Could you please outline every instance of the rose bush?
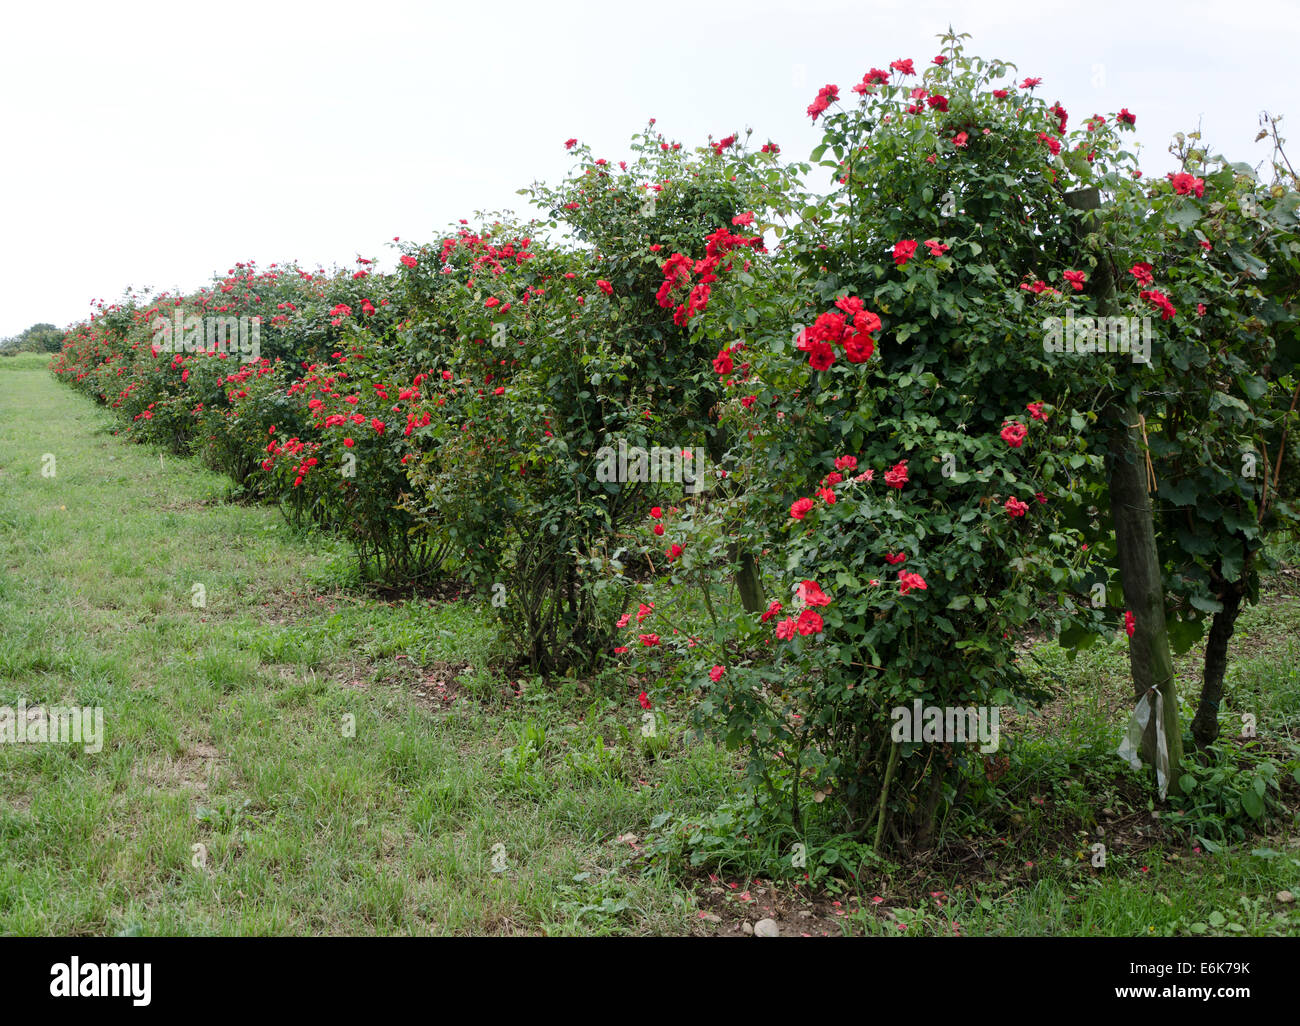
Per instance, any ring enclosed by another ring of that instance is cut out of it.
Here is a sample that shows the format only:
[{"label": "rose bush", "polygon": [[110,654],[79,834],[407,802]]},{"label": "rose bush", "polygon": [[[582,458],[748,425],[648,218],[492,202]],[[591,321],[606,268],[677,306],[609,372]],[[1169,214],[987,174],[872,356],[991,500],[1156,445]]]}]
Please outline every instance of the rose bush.
[{"label": "rose bush", "polygon": [[[1256,595],[1267,531],[1293,525],[1296,398],[1297,198],[1290,184],[1260,185],[1247,170],[1183,142],[1180,172],[1151,182],[1125,147],[1135,116],[1125,109],[1076,119],[1007,63],[969,56],[951,34],[932,63],[883,59],[848,90],[826,84],[806,109],[824,136],[806,163],[735,132],[688,151],[649,125],[616,164],[569,139],[576,166],[562,182],[525,189],[542,218],[487,217],[420,244],[396,240],[396,271],[238,265],[191,295],[128,296],[69,331],[54,372],[120,412],[132,437],[198,454],[253,496],[350,539],[365,575],[409,583],[451,567],[491,599],[513,658],[546,675],[625,662],[642,705],[662,715],[684,700],[694,723],[748,754],[749,777],[774,818],[802,831],[808,814],[904,848],[932,845],[949,814],[988,789],[977,747],[895,737],[897,708],[1021,708],[1041,697],[1016,648],[1030,624],[1075,647],[1125,625],[1136,675],[1173,695],[1166,653],[1190,645],[1212,613],[1211,652],[1224,653],[1239,603]],[[155,323],[177,317],[263,317],[259,358],[158,348]],[[1152,362],[1117,353],[1063,354],[1048,345],[1052,319],[1148,316]],[[624,448],[673,453],[672,480],[609,473],[609,454]],[[1149,458],[1155,511],[1110,498]],[[1133,577],[1133,538],[1157,547],[1164,582]],[[1207,664],[1205,717],[1223,674]],[[1259,475],[1242,473],[1242,453],[1258,454]]]}]

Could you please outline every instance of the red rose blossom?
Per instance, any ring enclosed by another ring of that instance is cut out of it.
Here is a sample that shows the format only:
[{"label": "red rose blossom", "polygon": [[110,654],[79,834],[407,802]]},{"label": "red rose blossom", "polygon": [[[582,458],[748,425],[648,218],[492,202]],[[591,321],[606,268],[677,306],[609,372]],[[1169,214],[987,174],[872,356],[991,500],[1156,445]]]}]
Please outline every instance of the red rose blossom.
[{"label": "red rose blossom", "polygon": [[918,244],[913,240],[901,240],[893,246],[893,256],[896,266],[903,266],[911,259],[914,254]]},{"label": "red rose blossom", "polygon": [[900,590],[900,594],[905,595],[914,590],[928,590],[925,580],[918,574],[907,571],[901,571],[899,575]]},{"label": "red rose blossom", "polygon": [[821,615],[810,609],[805,609],[798,618],[796,625],[799,634],[806,636],[823,632],[824,624]]},{"label": "red rose blossom", "polygon": [[1023,444],[1028,432],[1027,426],[1018,422],[1008,421],[1003,424],[1000,434],[1002,439],[1012,448],[1019,448]]},{"label": "red rose blossom", "polygon": [[901,490],[904,484],[908,481],[907,460],[902,460],[892,468],[885,472],[884,479],[887,486],[896,488]]},{"label": "red rose blossom", "polygon": [[829,605],[832,601],[831,597],[825,594],[817,583],[811,580],[804,580],[798,585],[797,596],[806,606],[815,607]]}]

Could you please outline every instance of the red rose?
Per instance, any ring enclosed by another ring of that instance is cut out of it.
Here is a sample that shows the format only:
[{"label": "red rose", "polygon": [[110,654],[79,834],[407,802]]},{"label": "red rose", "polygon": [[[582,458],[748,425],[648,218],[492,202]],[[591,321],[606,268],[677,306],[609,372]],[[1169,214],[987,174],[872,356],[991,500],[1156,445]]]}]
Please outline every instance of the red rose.
[{"label": "red rose", "polygon": [[821,615],[811,609],[805,609],[800,615],[797,621],[796,626],[799,634],[806,636],[823,632],[824,625]]},{"label": "red rose", "polygon": [[904,595],[913,590],[928,590],[926,582],[920,575],[907,571],[901,571],[899,575],[900,589],[900,594]]},{"label": "red rose", "polygon": [[1019,422],[1005,421],[1000,433],[1003,440],[1012,448],[1020,448],[1028,433],[1027,427]]},{"label": "red rose", "polygon": [[1143,290],[1138,293],[1141,298],[1149,302],[1152,306],[1161,311],[1161,320],[1172,319],[1176,314],[1176,310],[1168,298],[1161,292],[1157,290]]},{"label": "red rose", "polygon": [[813,509],[815,505],[814,500],[807,498],[800,498],[793,503],[790,509],[790,516],[794,519],[799,520],[803,520],[807,513]]},{"label": "red rose", "polygon": [[918,244],[913,240],[901,240],[894,245],[893,250],[893,256],[896,266],[903,266],[911,259],[914,254]]},{"label": "red rose", "polygon": [[1187,173],[1170,173],[1168,176],[1177,194],[1184,195],[1194,194],[1198,198],[1203,198],[1204,180]]},{"label": "red rose", "polygon": [[806,113],[814,120],[828,108],[830,104],[838,99],[838,86],[829,83],[821,89],[813,103],[808,106]]},{"label": "red rose", "polygon": [[809,344],[809,364],[815,371],[825,371],[833,364],[835,358],[833,349],[828,343],[821,341],[814,341]]},{"label": "red rose", "polygon": [[832,600],[830,596],[826,595],[815,581],[805,580],[799,584],[797,591],[798,598],[808,607],[828,606]]},{"label": "red rose", "polygon": [[1130,269],[1130,273],[1140,285],[1147,286],[1152,285],[1154,280],[1151,274],[1153,267],[1150,263],[1140,262],[1133,265]]},{"label": "red rose", "polygon": [[870,359],[874,352],[874,343],[868,336],[856,334],[850,336],[844,340],[845,357],[852,363],[856,364],[865,362]]}]

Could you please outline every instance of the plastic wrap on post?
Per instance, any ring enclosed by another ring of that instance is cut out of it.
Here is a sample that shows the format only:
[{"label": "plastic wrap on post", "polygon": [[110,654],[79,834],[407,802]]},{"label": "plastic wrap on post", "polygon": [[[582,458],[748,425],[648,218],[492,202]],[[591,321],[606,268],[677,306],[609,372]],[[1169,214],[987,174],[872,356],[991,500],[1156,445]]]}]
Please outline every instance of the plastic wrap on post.
[{"label": "plastic wrap on post", "polygon": [[1156,770],[1159,795],[1162,800],[1166,797],[1169,783],[1169,757],[1163,721],[1163,700],[1157,688],[1152,687],[1139,701],[1128,724],[1126,735],[1118,750],[1118,754],[1127,761],[1132,768],[1140,769],[1142,765],[1140,755],[1142,738],[1151,719],[1151,707],[1155,708],[1156,752]]}]

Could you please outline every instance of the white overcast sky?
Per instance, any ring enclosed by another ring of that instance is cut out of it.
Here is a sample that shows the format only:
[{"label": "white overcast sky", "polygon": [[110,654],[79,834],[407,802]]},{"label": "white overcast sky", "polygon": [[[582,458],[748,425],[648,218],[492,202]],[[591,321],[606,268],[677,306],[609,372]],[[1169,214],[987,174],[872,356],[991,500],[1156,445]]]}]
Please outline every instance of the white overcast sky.
[{"label": "white overcast sky", "polygon": [[193,289],[241,259],[348,265],[359,255],[393,257],[382,246],[394,236],[422,240],[475,210],[525,209],[517,190],[535,179],[558,181],[571,162],[562,142],[575,135],[612,160],[624,158],[627,139],[653,115],[664,133],[690,146],[748,127],[780,143],[787,158],[804,159],[818,136],[804,111],[822,84],[837,83],[845,95],[869,67],[910,56],[923,65],[939,50],[936,38],[949,24],[972,35],[967,52],[1009,60],[1043,81],[1041,96],[1062,101],[1075,123],[1126,106],[1136,114],[1145,172],[1162,174],[1173,165],[1165,150],[1172,132],[1203,126],[1208,141],[1235,160],[1262,162],[1270,150],[1253,142],[1261,109],[1287,115],[1293,164],[1300,155],[1300,86],[1295,49],[1300,33],[1298,0],[1179,2],[832,0],[656,0],[631,4],[574,0],[304,3],[231,0],[208,4],[37,1],[5,4],[0,29],[0,338],[43,320],[64,326],[87,315],[92,298],[116,299],[126,285]]}]

